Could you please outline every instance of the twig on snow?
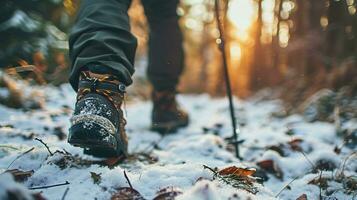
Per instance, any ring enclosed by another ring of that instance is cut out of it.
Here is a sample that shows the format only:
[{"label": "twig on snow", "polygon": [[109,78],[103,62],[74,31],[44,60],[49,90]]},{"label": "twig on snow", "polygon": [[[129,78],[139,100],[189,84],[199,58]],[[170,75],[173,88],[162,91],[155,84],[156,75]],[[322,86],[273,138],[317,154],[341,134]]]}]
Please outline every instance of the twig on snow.
[{"label": "twig on snow", "polygon": [[65,200],[65,198],[69,190],[69,187],[67,187],[61,199],[61,200]]},{"label": "twig on snow", "polygon": [[35,149],[35,147],[33,147],[28,150],[19,155],[11,162],[7,168],[7,171],[13,163],[20,158],[25,155],[29,153]]},{"label": "twig on snow", "polygon": [[71,184],[67,181],[64,183],[51,185],[43,186],[34,187],[28,188],[29,190],[44,189],[55,187],[66,185],[67,185]]},{"label": "twig on snow", "polygon": [[132,185],[127,175],[125,169],[124,171],[124,175],[131,189],[133,189]]},{"label": "twig on snow", "polygon": [[44,141],[38,138],[35,138],[35,140],[36,140],[43,144],[46,148],[50,155],[53,156],[54,155],[51,151],[48,146],[45,142],[42,142]]},{"label": "twig on snow", "polygon": [[217,171],[206,165],[203,165],[204,169],[208,169],[216,175],[217,175]]}]

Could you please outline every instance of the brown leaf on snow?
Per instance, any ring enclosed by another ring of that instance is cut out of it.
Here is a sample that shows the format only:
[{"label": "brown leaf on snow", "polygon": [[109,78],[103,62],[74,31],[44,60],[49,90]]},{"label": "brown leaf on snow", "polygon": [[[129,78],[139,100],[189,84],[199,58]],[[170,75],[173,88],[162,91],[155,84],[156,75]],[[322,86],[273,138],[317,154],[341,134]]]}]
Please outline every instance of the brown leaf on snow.
[{"label": "brown leaf on snow", "polygon": [[266,148],[269,150],[271,150],[277,152],[280,156],[285,157],[287,156],[287,153],[284,151],[286,151],[284,145],[280,144],[278,145],[273,145]]},{"label": "brown leaf on snow", "polygon": [[111,197],[111,200],[145,200],[139,192],[132,188],[128,187],[121,187],[123,188],[119,188],[115,194]]},{"label": "brown leaf on snow", "polygon": [[286,143],[281,143],[274,145],[268,146],[267,149],[270,150],[277,152],[280,156],[284,157],[288,156],[290,151],[301,151],[303,150],[301,146],[301,145],[304,141],[304,140],[300,138],[296,138],[291,140]]},{"label": "brown leaf on snow", "polygon": [[5,171],[6,174],[6,172],[12,174],[13,178],[14,176],[15,181],[20,182],[22,182],[26,180],[33,175],[34,171],[33,170],[27,171],[23,171],[16,169],[13,169]]},{"label": "brown leaf on snow", "polygon": [[297,138],[295,139],[294,139],[288,142],[289,145],[292,150],[297,151],[302,151],[301,142],[302,144],[303,140],[298,138]]},{"label": "brown leaf on snow", "polygon": [[219,175],[231,175],[233,174],[237,176],[249,176],[253,175],[256,171],[256,169],[252,168],[241,168],[233,166],[229,167],[223,169],[218,172]]},{"label": "brown leaf on snow", "polygon": [[300,196],[295,200],[307,200],[307,195],[305,194],[303,194]]},{"label": "brown leaf on snow", "polygon": [[178,195],[182,194],[182,192],[179,188],[170,186],[165,188],[164,188],[158,191],[157,194],[157,196],[152,200],[174,200]]},{"label": "brown leaf on snow", "polygon": [[258,166],[263,169],[269,173],[271,173],[277,177],[277,178],[281,179],[283,177],[283,173],[279,166],[272,160],[268,159],[270,160],[264,160],[257,163]]},{"label": "brown leaf on snow", "polygon": [[258,193],[258,189],[254,186],[254,183],[256,183],[256,178],[251,176],[250,175],[254,174],[256,170],[255,169],[247,168],[239,168],[234,166],[222,169],[223,170],[217,171],[217,170],[205,165],[203,165],[204,169],[207,169],[214,173],[214,179],[218,178],[217,179],[236,188],[242,189],[254,194]]}]

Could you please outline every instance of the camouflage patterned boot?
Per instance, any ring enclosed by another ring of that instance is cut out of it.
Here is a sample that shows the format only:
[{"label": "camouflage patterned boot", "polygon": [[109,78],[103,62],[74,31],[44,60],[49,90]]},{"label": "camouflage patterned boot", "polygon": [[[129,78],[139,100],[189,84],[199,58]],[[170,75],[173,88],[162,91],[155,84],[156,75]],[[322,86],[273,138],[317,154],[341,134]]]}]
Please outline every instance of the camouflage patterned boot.
[{"label": "camouflage patterned boot", "polygon": [[189,118],[187,113],[180,108],[176,101],[175,97],[176,93],[171,91],[153,91],[152,96],[153,105],[152,118],[152,123],[151,130],[156,131],[160,133],[164,133],[175,132],[178,128],[187,126],[189,122]]},{"label": "camouflage patterned boot", "polygon": [[71,126],[69,130],[68,142],[73,145],[84,148],[84,152],[93,155],[103,157],[109,157],[127,155],[127,145],[128,143],[125,128],[126,121],[124,118],[121,106],[124,100],[125,85],[121,83],[113,76],[109,75],[97,74],[86,71],[81,74],[78,88],[77,99],[74,114],[71,119]]}]

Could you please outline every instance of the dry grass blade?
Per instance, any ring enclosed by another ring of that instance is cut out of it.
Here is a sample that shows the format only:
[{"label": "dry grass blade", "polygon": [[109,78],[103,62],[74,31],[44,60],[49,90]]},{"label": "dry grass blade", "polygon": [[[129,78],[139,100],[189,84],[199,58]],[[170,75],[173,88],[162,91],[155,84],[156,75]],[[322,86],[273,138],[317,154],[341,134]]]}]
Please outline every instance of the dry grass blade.
[{"label": "dry grass blade", "polygon": [[35,149],[35,147],[33,147],[28,150],[19,155],[11,162],[7,168],[8,170],[14,162],[23,156],[29,153]]},{"label": "dry grass blade", "polygon": [[294,177],[288,184],[286,184],[275,196],[275,198],[278,198],[281,193],[292,183],[299,178],[301,177],[299,176]]},{"label": "dry grass blade", "polygon": [[345,158],[343,162],[342,167],[340,167],[341,170],[340,175],[343,176],[343,172],[344,172],[347,161],[355,156],[357,156],[357,152],[354,152],[352,153]]}]

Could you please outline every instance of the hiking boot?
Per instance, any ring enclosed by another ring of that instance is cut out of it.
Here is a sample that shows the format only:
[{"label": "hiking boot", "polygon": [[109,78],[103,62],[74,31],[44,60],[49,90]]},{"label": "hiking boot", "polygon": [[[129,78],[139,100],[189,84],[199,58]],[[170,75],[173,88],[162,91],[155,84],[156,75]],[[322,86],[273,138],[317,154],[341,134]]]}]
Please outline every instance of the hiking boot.
[{"label": "hiking boot", "polygon": [[74,113],[71,119],[71,126],[69,130],[68,142],[73,145],[84,148],[84,152],[96,156],[102,157],[127,156],[127,145],[128,143],[125,128],[126,121],[124,118],[121,106],[124,100],[125,85],[119,82],[114,76],[92,73],[88,71],[81,72],[79,83],[79,87],[77,95],[77,101]]},{"label": "hiking boot", "polygon": [[153,105],[152,118],[152,123],[151,130],[156,131],[160,133],[164,133],[175,132],[178,128],[187,126],[189,122],[189,118],[187,113],[180,108],[176,101],[176,92],[168,91],[153,91],[152,96]]}]

